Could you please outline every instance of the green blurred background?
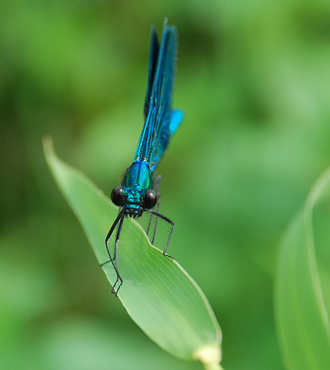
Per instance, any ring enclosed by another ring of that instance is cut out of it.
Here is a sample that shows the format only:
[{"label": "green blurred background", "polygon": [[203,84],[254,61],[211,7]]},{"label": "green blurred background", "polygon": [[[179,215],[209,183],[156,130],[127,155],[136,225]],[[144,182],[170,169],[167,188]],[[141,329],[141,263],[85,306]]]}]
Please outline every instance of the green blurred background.
[{"label": "green blurred background", "polygon": [[3,0],[0,4],[0,88],[1,109],[0,132],[0,202],[0,369],[87,369],[202,369],[200,364],[186,364],[165,353],[149,340],[132,321],[118,300],[110,292],[110,287],[95,258],[81,227],[58,190],[45,163],[41,142],[43,135],[51,135],[60,158],[86,173],[107,195],[118,184],[125,169],[132,161],[143,123],[143,108],[146,83],[150,25],[154,24],[160,33],[165,16],[179,29],[179,53],[173,107],[184,109],[185,119],[158,170],[162,177],[162,213],[177,223],[169,251],[191,275],[206,293],[223,330],[223,367],[228,370],[249,369],[283,369],[273,318],[273,292],[279,241],[289,221],[301,207],[312,183],[330,163],[330,2],[242,0],[241,1],[169,0],[165,1],[47,0]]}]

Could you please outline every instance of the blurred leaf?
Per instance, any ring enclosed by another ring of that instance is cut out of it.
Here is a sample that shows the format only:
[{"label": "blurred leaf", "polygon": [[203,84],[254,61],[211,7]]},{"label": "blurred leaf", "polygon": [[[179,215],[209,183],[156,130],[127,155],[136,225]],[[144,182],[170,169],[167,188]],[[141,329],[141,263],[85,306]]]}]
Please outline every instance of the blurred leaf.
[{"label": "blurred leaf", "polygon": [[[291,370],[325,370],[330,368],[330,329],[328,312],[324,302],[321,284],[314,246],[314,241],[319,239],[320,235],[314,238],[314,233],[317,225],[313,225],[312,218],[316,205],[323,204],[330,201],[330,169],[328,169],[314,185],[307,199],[303,210],[296,216],[283,240],[277,279],[277,288],[275,298],[275,305],[279,338],[287,368]],[[329,234],[329,226],[324,232]],[[330,269],[329,264],[326,269]],[[329,206],[327,212],[329,213]]]},{"label": "blurred leaf", "polygon": [[[120,272],[124,282],[118,295],[130,316],[145,332],[152,339],[161,347],[173,355],[186,360],[200,359],[208,369],[219,369],[221,332],[212,310],[205,296],[198,286],[176,261],[164,257],[161,251],[150,244],[142,228],[133,219],[126,219],[125,224],[125,230],[122,234],[120,241]],[[54,154],[51,140],[47,139],[43,142],[47,161],[63,194],[77,216],[85,231],[96,255],[100,265],[109,259],[105,248],[104,241],[106,235],[117,214],[118,210],[85,176],[61,162]],[[105,264],[103,269],[111,283],[115,282],[116,276],[111,264]]]},{"label": "blurred leaf", "polygon": [[50,368],[53,370],[70,370],[74,369],[85,370],[117,369],[124,370],[128,369],[141,370],[153,370],[156,368],[160,370],[165,370],[172,368],[179,370],[185,370],[200,369],[201,365],[197,363],[187,363],[171,356],[167,353],[163,351],[146,338],[142,332],[138,331],[133,332],[122,325],[118,325],[108,324],[103,321],[101,322],[90,317],[78,316],[73,317],[68,317],[63,320],[57,320],[50,326],[48,335],[43,340],[43,344],[42,348],[48,361],[46,368]]}]

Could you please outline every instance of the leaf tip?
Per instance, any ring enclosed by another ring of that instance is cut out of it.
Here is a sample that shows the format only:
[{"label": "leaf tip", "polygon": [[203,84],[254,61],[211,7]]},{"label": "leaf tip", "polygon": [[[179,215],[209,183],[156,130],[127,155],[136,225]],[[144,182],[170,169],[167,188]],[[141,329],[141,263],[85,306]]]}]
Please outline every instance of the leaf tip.
[{"label": "leaf tip", "polygon": [[221,359],[221,350],[220,346],[217,342],[216,344],[208,346],[204,346],[195,350],[193,354],[193,358],[202,362],[204,366],[205,370],[220,370],[222,369],[220,365]]}]

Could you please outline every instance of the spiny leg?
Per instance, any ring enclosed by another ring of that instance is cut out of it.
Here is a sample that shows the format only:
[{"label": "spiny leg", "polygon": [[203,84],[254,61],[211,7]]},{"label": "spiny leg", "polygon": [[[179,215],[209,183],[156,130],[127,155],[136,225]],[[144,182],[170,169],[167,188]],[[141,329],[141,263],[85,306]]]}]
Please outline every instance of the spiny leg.
[{"label": "spiny leg", "polygon": [[[154,244],[154,242],[156,234],[158,223],[158,218],[159,218],[156,214],[156,218],[154,230],[152,241],[151,245],[152,244]],[[161,197],[161,194],[159,193],[157,193],[158,200],[157,207],[157,214],[159,213]],[[150,221],[153,216],[152,214],[150,220]]]},{"label": "spiny leg", "polygon": [[[110,260],[114,269],[116,273],[116,280],[111,290],[111,293],[115,294],[116,297],[119,289],[123,282],[123,281],[119,273],[117,266],[117,261],[114,261],[114,260],[109,252],[109,254]],[[115,292],[115,287],[117,284],[119,280],[120,282],[119,288]],[[106,242],[107,248],[108,250],[108,241]],[[99,266],[101,266],[101,267],[105,264],[103,264]],[[105,262],[108,263],[109,261]]]},{"label": "spiny leg", "polygon": [[[118,246],[121,233],[124,219],[124,217],[122,217],[118,226],[115,244],[114,257],[114,262],[116,267],[115,270],[117,274],[117,278],[115,283],[111,291],[117,296],[118,292],[120,288],[123,283],[123,279],[121,277],[119,273],[118,266]],[[120,281],[119,287],[118,288],[116,293],[115,291],[115,287],[118,282],[119,281]]]},{"label": "spiny leg", "polygon": [[148,212],[155,216],[160,218],[164,220],[170,224],[171,224],[171,230],[168,239],[167,243],[163,252],[163,256],[164,255],[171,258],[174,258],[166,254],[167,249],[169,245],[173,233],[174,227],[174,222],[167,217],[157,212],[152,210],[148,210]]},{"label": "spiny leg", "polygon": [[117,225],[120,218],[119,215],[123,216],[124,215],[123,208],[120,208],[118,212],[117,218],[115,220],[111,228],[108,233],[105,241],[107,249],[108,254],[110,258],[109,260],[101,264],[100,263],[100,267],[102,267],[108,263],[111,262],[111,259],[109,250],[107,246],[107,244],[114,230]]},{"label": "spiny leg", "polygon": [[[155,189],[157,196],[158,199],[157,204],[157,213],[159,213],[161,197],[161,195],[159,192],[160,184],[161,180],[161,176],[160,175],[156,178],[155,183]],[[156,234],[158,222],[158,216],[156,216],[156,221],[151,244],[154,244],[154,242]],[[147,230],[147,234],[149,237],[149,233],[151,225],[152,224],[153,214],[151,214]]]},{"label": "spiny leg", "polygon": [[[123,280],[120,275],[118,269],[117,256],[118,244],[122,227],[124,218],[124,209],[121,209],[117,217],[109,231],[106,238],[105,243],[106,247],[110,260],[105,262],[99,266],[101,267],[110,262],[111,262],[114,269],[117,277],[111,291],[113,293],[117,296],[117,294],[123,282]],[[113,232],[117,225],[120,220],[116,236],[115,249],[114,258],[112,258],[108,243]],[[119,287],[115,293],[115,287],[118,282],[119,281],[120,281],[120,283]]]}]

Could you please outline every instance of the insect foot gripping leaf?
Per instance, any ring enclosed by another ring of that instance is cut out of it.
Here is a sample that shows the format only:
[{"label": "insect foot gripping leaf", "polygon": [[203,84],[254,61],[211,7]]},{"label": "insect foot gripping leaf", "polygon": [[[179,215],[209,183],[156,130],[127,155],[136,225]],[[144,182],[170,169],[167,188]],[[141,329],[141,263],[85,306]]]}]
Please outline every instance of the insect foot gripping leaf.
[{"label": "insect foot gripping leaf", "polygon": [[278,335],[284,359],[288,370],[330,370],[330,335],[329,312],[330,306],[329,293],[329,283],[330,259],[329,255],[330,235],[330,168],[318,179],[308,196],[303,209],[294,219],[283,238],[276,281],[275,308]]},{"label": "insect foot gripping leaf", "polygon": [[[118,294],[119,298],[131,317],[152,340],[165,350],[175,356],[185,360],[201,360],[207,370],[221,369],[219,364],[221,357],[221,331],[213,312],[205,296],[199,287],[177,262],[163,255],[161,251],[151,245],[146,235],[140,226],[132,219],[128,218],[125,223],[125,229],[122,234],[120,242],[120,260],[121,272],[124,283]],[[108,198],[87,179],[83,174],[63,163],[54,153],[51,140],[44,139],[44,148],[47,162],[62,193],[80,222],[91,244],[97,259],[100,265],[107,261],[108,257],[104,244],[104,236],[118,211]],[[102,268],[111,284],[116,281],[116,274],[111,264],[107,262]]]}]

